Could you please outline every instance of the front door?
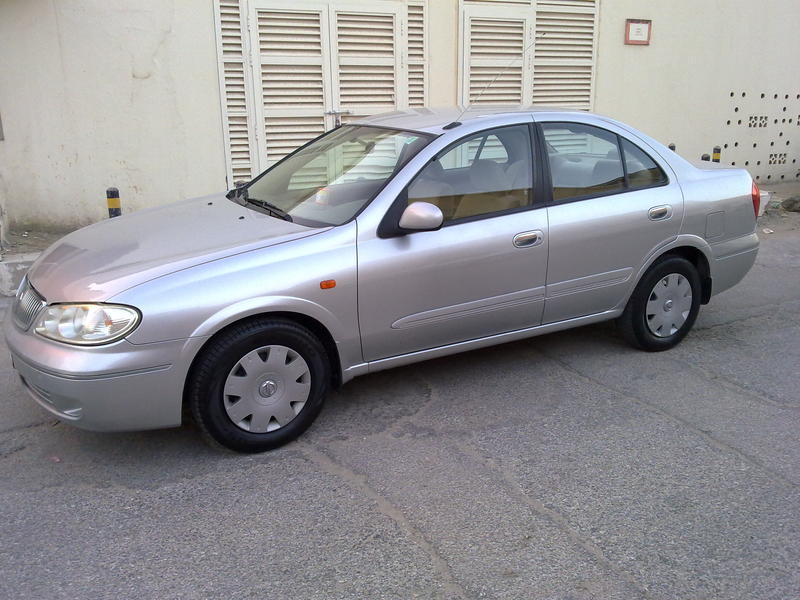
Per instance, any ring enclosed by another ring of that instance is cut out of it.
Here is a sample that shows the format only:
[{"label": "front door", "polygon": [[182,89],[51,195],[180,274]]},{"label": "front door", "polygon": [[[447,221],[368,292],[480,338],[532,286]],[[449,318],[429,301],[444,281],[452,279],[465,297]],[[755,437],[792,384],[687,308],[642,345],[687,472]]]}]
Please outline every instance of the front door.
[{"label": "front door", "polygon": [[469,136],[444,150],[422,170],[402,194],[400,202],[426,201],[440,206],[446,221],[439,231],[418,232],[383,239],[374,231],[359,232],[358,248],[359,319],[365,360],[370,361],[538,325],[543,312],[548,250],[546,209],[533,194],[530,130],[527,124],[492,129]]}]

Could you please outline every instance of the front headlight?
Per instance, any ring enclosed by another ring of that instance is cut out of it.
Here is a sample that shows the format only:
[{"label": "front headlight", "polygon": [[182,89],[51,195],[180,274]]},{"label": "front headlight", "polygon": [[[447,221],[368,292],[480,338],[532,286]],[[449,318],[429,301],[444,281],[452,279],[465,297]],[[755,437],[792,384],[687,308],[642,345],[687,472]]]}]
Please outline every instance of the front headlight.
[{"label": "front headlight", "polygon": [[123,337],[133,330],[139,323],[140,315],[136,309],[127,306],[104,304],[55,304],[47,307],[42,312],[35,329],[36,334],[65,343],[83,345],[98,345],[113,342]]}]

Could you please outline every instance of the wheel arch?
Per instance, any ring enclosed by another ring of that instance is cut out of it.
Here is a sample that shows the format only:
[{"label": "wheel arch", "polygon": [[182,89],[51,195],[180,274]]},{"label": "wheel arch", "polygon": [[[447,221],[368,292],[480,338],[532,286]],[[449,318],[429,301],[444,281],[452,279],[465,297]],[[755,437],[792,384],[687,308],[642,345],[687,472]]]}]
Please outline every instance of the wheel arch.
[{"label": "wheel arch", "polygon": [[701,250],[694,246],[684,245],[669,249],[658,257],[656,261],[666,256],[677,256],[683,258],[693,264],[697,270],[700,277],[702,294],[701,297],[701,304],[705,305],[710,301],[712,290],[712,282],[709,262],[707,257]]},{"label": "wheel arch", "polygon": [[638,272],[623,301],[619,306],[619,310],[623,310],[635,288],[651,267],[665,256],[677,256],[685,259],[692,263],[698,271],[701,281],[701,304],[708,304],[713,291],[713,286],[710,257],[712,256],[710,247],[703,239],[693,235],[680,235],[669,243],[653,250],[649,256],[644,262]]},{"label": "wheel arch", "polygon": [[321,322],[312,316],[302,313],[285,310],[268,310],[260,313],[249,314],[238,319],[227,323],[212,334],[196,352],[187,370],[183,385],[182,401],[185,413],[187,405],[187,395],[188,385],[200,356],[213,343],[233,327],[266,317],[283,320],[297,324],[307,329],[321,341],[330,362],[331,384],[337,390],[343,383],[341,360],[336,342],[328,328]]}]

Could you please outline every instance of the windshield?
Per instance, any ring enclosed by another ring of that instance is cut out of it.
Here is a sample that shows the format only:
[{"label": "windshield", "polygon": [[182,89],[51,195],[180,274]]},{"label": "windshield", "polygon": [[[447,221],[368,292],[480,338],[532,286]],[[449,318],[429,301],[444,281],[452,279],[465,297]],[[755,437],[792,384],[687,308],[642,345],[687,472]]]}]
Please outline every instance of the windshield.
[{"label": "windshield", "polygon": [[246,196],[252,207],[258,207],[302,225],[320,227],[343,224],[348,221],[370,202],[391,176],[423,148],[433,137],[426,134],[366,126],[343,126],[328,133],[275,165],[247,187]]}]

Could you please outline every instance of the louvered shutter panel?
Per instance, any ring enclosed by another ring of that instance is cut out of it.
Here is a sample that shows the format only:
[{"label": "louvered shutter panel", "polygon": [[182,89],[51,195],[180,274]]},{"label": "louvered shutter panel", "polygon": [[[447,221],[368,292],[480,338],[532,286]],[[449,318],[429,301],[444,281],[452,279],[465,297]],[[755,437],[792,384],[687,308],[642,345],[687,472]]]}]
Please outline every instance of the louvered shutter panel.
[{"label": "louvered shutter panel", "polygon": [[324,132],[326,97],[325,82],[326,72],[325,55],[327,16],[323,10],[272,10],[256,5],[254,18],[257,28],[257,70],[256,75],[261,95],[258,109],[264,134],[261,152],[268,166],[300,146]]},{"label": "louvered shutter panel", "polygon": [[[406,74],[401,65],[401,57],[406,45],[400,26],[402,7],[398,5],[392,9],[375,9],[368,12],[345,10],[336,11],[332,19],[332,29],[335,33],[335,42],[332,48],[334,65],[333,80],[334,101],[338,109],[346,112],[340,117],[343,122],[352,121],[364,116],[403,107],[407,104]],[[392,173],[398,151],[394,141],[381,141],[374,148],[368,163],[354,164],[355,157],[363,150],[358,147],[344,147],[341,159],[347,173],[342,180],[375,179]]]},{"label": "louvered shutter panel", "polygon": [[552,105],[590,110],[592,102],[594,51],[596,30],[596,2],[592,0],[538,0],[536,7],[536,36],[534,60],[533,97],[534,104]]},{"label": "louvered shutter panel", "polygon": [[[255,174],[334,125],[334,114],[342,109],[350,112],[343,120],[408,106],[408,87],[414,88],[414,103],[421,105],[425,100],[425,75],[424,0],[414,0],[408,5],[400,2],[365,4],[296,0],[290,3],[279,0],[216,0],[218,8],[220,59],[220,79],[226,111],[226,143],[230,140],[228,153],[229,171],[235,171],[236,179]],[[406,31],[400,24],[410,21],[412,43],[407,47]],[[411,72],[405,67],[409,61],[415,63]],[[244,13],[244,5],[250,6],[249,13]],[[305,178],[295,185],[304,185]]]},{"label": "louvered shutter panel", "polygon": [[337,107],[350,113],[342,117],[344,121],[376,113],[393,110],[404,103],[405,81],[401,87],[400,60],[401,45],[399,23],[399,12],[376,12],[336,11],[332,26],[335,33],[334,56],[334,98],[339,101]]},{"label": "louvered shutter panel", "polygon": [[427,79],[427,52],[426,43],[425,12],[426,8],[424,3],[408,5],[408,32],[407,36],[408,58],[408,104],[412,107],[424,106],[427,101],[426,87]]},{"label": "louvered shutter panel", "polygon": [[250,99],[251,92],[245,45],[243,12],[239,0],[219,0],[216,5],[216,19],[218,31],[218,53],[223,115],[223,131],[226,148],[226,162],[228,186],[232,187],[235,181],[251,179],[257,173],[257,167],[254,163],[256,152],[255,138],[250,107],[252,103]]},{"label": "louvered shutter panel", "polygon": [[520,7],[506,7],[483,5],[473,5],[464,7],[464,21],[462,85],[462,102],[466,104],[522,104],[530,102],[530,56],[524,51],[532,34],[532,22],[527,11]]}]

